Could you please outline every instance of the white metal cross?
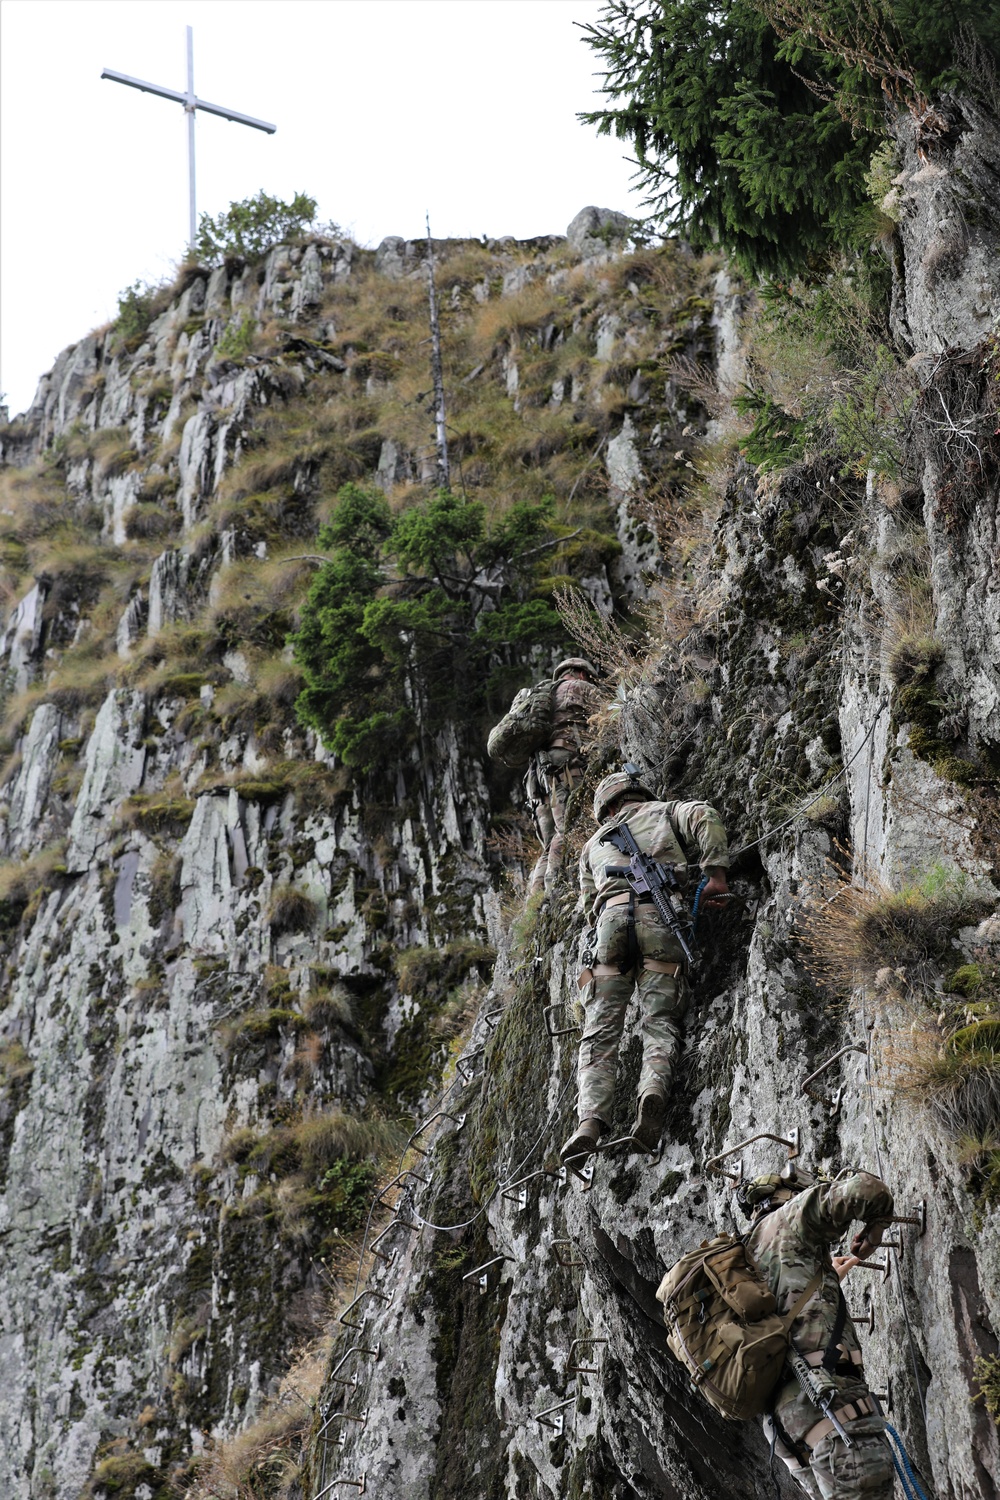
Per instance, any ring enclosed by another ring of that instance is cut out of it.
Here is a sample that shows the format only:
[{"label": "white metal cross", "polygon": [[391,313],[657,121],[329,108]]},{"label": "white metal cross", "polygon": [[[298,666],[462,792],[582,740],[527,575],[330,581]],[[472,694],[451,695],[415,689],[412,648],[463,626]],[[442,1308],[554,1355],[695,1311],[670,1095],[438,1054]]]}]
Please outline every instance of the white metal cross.
[{"label": "white metal cross", "polygon": [[195,97],[193,77],[193,32],[190,26],[186,28],[187,54],[187,90],[183,93],[165,88],[107,68],[102,71],[101,77],[166,98],[183,105],[188,118],[189,198],[189,243],[194,248],[197,230],[195,162],[195,113],[198,109],[273,135],[277,130],[275,125]]}]

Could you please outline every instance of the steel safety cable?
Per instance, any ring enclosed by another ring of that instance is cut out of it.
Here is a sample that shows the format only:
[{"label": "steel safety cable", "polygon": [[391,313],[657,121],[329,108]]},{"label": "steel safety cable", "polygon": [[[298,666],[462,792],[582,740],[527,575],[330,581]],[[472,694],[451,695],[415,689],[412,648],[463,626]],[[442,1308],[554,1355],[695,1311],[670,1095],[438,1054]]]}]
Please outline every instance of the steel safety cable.
[{"label": "steel safety cable", "polygon": [[836,775],[826,782],[808,799],[801,803],[793,815],[752,842],[739,847],[731,856],[733,860],[745,853],[757,847],[788,827],[792,826],[807,809],[824,796],[844,777],[873,734],[882,710],[886,705],[887,700],[883,699],[877,709],[871,725],[858,746]]},{"label": "steel safety cable", "polygon": [[[572,1076],[564,1086],[542,1129],[527,1153],[517,1167],[512,1170],[506,1178],[497,1183],[475,1214],[463,1222],[452,1225],[436,1225],[422,1216],[411,1200],[410,1211],[415,1219],[419,1220],[421,1226],[440,1232],[449,1232],[468,1227],[479,1219],[492,1202],[496,1195],[512,1183],[535,1151],[548,1130],[550,1125],[561,1109],[567,1093],[573,1081]],[[368,1239],[375,1210],[379,1203],[379,1193],[373,1197],[366,1220],[365,1228],[359,1253],[353,1295],[358,1295],[364,1258],[367,1253]],[[456,1076],[439,1097],[431,1114],[439,1110],[452,1091],[462,1080]],[[409,1146],[400,1155],[398,1176],[402,1175],[403,1166]],[[489,1074],[484,1056],[484,1078]]]}]

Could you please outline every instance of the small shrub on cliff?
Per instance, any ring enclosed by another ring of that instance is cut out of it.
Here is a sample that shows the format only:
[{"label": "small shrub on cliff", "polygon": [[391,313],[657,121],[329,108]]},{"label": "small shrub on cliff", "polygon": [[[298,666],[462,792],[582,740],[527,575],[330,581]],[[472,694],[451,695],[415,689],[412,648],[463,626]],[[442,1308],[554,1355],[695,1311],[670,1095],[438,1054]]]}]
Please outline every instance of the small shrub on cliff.
[{"label": "small shrub on cliff", "polygon": [[1000,1426],[1000,1356],[980,1356],[975,1360],[974,1375],[979,1388],[979,1397],[983,1402],[984,1407],[995,1422]]},{"label": "small shrub on cliff", "polygon": [[116,337],[127,352],[134,352],[140,345],[155,315],[155,305],[162,288],[137,280],[132,285],[124,289],[118,296],[118,314],[114,325]]},{"label": "small shrub on cliff", "polygon": [[200,215],[196,247],[199,257],[208,264],[216,264],[229,255],[254,260],[261,258],[273,245],[301,237],[314,223],[317,205],[316,200],[304,193],[297,192],[289,203],[260,190],[256,195],[230,204],[229,208],[213,218],[204,212]]},{"label": "small shrub on cliff", "polygon": [[290,885],[276,887],[272,895],[268,910],[268,917],[273,935],[295,932],[308,932],[314,927],[319,915],[319,909],[316,903],[302,891]]},{"label": "small shrub on cliff", "polygon": [[253,349],[257,328],[257,320],[248,312],[232,319],[215,347],[215,358],[237,361],[244,358]]}]

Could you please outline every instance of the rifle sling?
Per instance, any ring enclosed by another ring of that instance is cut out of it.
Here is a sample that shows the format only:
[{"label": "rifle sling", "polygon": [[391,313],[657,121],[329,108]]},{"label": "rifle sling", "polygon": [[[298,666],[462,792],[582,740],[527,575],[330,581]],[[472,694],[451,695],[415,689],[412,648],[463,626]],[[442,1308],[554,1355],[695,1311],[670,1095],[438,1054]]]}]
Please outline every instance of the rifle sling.
[{"label": "rifle sling", "polygon": [[783,1318],[784,1327],[786,1334],[790,1334],[791,1328],[795,1320],[822,1284],[823,1278],[823,1272],[819,1271],[810,1282],[788,1312]]},{"label": "rifle sling", "polygon": [[821,1367],[830,1372],[836,1366],[840,1359],[841,1353],[839,1346],[845,1329],[848,1311],[842,1288],[838,1286],[838,1306],[834,1324],[829,1341],[824,1352]]}]

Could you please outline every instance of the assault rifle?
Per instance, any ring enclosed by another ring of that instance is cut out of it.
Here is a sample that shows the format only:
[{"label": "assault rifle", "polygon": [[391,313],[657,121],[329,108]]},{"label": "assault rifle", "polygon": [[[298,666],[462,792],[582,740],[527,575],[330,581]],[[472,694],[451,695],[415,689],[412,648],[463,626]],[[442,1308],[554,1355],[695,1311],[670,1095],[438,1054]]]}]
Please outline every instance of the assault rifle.
[{"label": "assault rifle", "polygon": [[671,893],[680,891],[680,887],[673,869],[654,860],[640,849],[627,823],[624,822],[601,838],[600,843],[610,843],[622,853],[629,856],[629,865],[624,867],[607,866],[608,874],[623,874],[635,894],[649,896],[658,915],[677,940],[689,965],[693,965],[695,959],[689,925],[674,902]]},{"label": "assault rifle", "polygon": [[819,1371],[808,1364],[804,1357],[791,1345],[789,1349],[787,1362],[806,1396],[812,1404],[821,1410],[825,1418],[829,1420],[837,1434],[848,1447],[852,1446],[852,1440],[834,1413],[831,1398],[836,1392],[835,1386],[826,1384],[821,1377]]}]

